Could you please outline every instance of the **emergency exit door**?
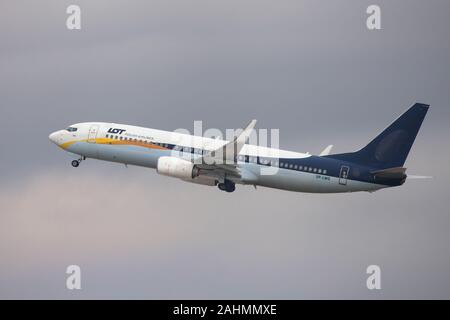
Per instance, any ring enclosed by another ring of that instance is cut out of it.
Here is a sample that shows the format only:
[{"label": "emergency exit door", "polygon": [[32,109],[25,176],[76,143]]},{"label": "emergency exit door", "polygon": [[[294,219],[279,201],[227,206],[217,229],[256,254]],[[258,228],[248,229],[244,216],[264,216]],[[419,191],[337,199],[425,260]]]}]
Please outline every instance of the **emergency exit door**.
[{"label": "emergency exit door", "polygon": [[349,171],[350,168],[347,166],[341,166],[341,168],[339,178],[339,184],[343,185],[347,185],[347,182]]},{"label": "emergency exit door", "polygon": [[96,143],[96,139],[98,131],[99,126],[97,125],[92,125],[89,130],[88,138],[87,142],[90,143]]}]

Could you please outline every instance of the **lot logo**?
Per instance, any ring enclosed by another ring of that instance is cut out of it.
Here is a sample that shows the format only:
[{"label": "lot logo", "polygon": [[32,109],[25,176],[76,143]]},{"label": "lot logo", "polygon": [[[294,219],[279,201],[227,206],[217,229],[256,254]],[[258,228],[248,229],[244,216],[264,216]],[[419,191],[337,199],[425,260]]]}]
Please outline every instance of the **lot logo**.
[{"label": "lot logo", "polygon": [[121,134],[126,131],[125,129],[111,128],[106,132],[116,134]]}]

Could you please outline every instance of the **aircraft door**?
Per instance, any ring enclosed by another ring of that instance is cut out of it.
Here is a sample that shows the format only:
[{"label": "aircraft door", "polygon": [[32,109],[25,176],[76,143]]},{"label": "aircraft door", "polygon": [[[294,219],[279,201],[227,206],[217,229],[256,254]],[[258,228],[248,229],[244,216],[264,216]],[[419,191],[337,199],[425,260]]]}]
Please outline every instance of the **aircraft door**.
[{"label": "aircraft door", "polygon": [[339,184],[342,185],[347,185],[347,180],[350,168],[347,166],[341,166],[341,168],[339,178]]},{"label": "aircraft door", "polygon": [[96,139],[98,131],[99,126],[97,125],[92,125],[89,130],[88,137],[87,143],[96,143]]}]

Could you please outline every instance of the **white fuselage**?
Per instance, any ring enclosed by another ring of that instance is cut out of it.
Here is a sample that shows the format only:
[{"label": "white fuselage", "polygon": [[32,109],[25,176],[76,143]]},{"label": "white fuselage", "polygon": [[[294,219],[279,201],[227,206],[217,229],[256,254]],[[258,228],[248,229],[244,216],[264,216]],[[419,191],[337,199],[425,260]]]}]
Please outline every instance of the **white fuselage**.
[{"label": "white fuselage", "polygon": [[[190,161],[203,155],[207,152],[216,150],[225,145],[228,141],[134,126],[110,123],[97,122],[74,124],[67,129],[54,132],[49,136],[50,140],[68,152],[79,155],[83,158],[90,158],[151,168],[158,168],[158,162],[161,157],[174,157]],[[241,184],[257,185],[293,191],[321,193],[327,193],[361,191],[373,191],[387,186],[351,178],[351,164],[338,163],[334,160],[323,157],[312,156],[309,154],[245,144],[237,157],[236,167],[240,171],[240,176],[228,175],[222,171],[206,170],[201,173],[205,175],[192,179],[182,179],[185,181],[209,185],[213,185],[225,179]]]}]

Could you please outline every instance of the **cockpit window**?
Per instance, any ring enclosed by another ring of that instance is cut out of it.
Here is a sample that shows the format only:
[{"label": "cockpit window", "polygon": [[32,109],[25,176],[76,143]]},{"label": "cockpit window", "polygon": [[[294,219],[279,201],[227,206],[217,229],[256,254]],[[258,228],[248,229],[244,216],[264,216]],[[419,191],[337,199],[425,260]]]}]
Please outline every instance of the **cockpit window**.
[{"label": "cockpit window", "polygon": [[66,130],[69,132],[73,132],[77,131],[78,128],[72,127],[68,127]]}]

